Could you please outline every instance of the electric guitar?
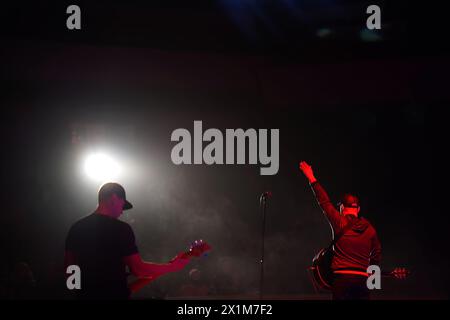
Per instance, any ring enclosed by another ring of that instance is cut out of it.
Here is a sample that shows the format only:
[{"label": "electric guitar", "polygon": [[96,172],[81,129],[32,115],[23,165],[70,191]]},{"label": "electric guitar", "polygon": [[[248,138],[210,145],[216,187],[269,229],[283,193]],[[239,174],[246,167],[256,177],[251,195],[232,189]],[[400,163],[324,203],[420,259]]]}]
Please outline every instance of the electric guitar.
[{"label": "electric guitar", "polygon": [[[333,252],[327,248],[322,248],[319,252],[313,259],[312,264],[308,269],[312,275],[311,279],[315,288],[319,288],[325,290],[331,290],[331,286],[333,277],[333,273],[331,269],[331,261],[333,256]],[[381,275],[387,277],[392,277],[398,279],[404,280],[410,273],[409,269],[404,268],[400,268],[399,267],[387,272],[382,270]]]},{"label": "electric guitar", "polygon": [[[188,251],[183,253],[180,257],[184,259],[189,259],[192,257],[199,257],[212,249],[210,245],[202,240],[195,240],[191,245]],[[130,283],[128,286],[131,292],[134,293],[140,290],[148,284],[153,281],[157,278],[163,274],[158,274],[153,276],[140,278]]]}]

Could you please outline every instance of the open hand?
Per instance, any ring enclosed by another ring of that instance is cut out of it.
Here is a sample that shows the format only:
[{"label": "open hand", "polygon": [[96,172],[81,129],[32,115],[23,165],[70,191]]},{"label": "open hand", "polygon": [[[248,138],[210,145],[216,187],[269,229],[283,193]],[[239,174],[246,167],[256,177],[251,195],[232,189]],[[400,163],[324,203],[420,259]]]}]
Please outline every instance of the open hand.
[{"label": "open hand", "polygon": [[305,161],[301,161],[299,165],[300,170],[301,170],[306,177],[311,183],[316,181],[316,179],[314,176],[313,170],[311,166],[307,163]]}]

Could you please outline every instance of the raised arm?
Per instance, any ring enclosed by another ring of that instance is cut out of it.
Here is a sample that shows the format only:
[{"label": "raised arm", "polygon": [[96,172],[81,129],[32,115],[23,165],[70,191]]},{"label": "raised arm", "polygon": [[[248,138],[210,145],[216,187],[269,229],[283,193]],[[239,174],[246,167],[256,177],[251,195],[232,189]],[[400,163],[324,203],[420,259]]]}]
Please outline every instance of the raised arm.
[{"label": "raised arm", "polygon": [[340,227],[341,216],[332,203],[327,193],[324,188],[320,185],[314,175],[312,167],[304,161],[301,161],[299,167],[300,169],[308,180],[319,205],[330,223],[335,230]]}]

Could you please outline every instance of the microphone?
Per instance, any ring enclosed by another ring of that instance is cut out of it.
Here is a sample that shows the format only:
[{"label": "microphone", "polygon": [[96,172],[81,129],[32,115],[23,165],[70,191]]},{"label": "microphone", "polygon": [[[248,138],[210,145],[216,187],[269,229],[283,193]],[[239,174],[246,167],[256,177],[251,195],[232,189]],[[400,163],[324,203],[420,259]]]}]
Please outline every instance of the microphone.
[{"label": "microphone", "polygon": [[272,192],[271,191],[267,191],[263,193],[263,196],[267,198],[268,198],[272,197]]},{"label": "microphone", "polygon": [[260,274],[259,295],[260,301],[263,297],[264,285],[264,254],[265,248],[264,250],[265,242],[265,237],[266,215],[266,211],[267,199],[272,197],[272,192],[270,191],[266,191],[261,194],[260,199],[260,205],[262,212],[263,218],[262,216],[262,220],[261,249],[261,256],[260,263],[261,269]]},{"label": "microphone", "polygon": [[265,191],[267,192],[263,192],[260,197],[260,202],[264,201],[262,200],[266,201],[265,200],[272,197],[272,192],[270,191]]}]

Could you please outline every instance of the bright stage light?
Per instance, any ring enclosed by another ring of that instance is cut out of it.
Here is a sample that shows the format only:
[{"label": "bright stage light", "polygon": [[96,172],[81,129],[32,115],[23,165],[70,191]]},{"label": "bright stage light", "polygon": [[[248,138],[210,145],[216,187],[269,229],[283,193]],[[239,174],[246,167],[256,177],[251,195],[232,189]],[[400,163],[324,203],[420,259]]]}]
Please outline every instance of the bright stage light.
[{"label": "bright stage light", "polygon": [[101,183],[113,181],[117,181],[121,171],[121,167],[114,159],[107,155],[102,153],[97,153],[91,155],[87,157],[84,168],[87,175],[91,179]]}]

